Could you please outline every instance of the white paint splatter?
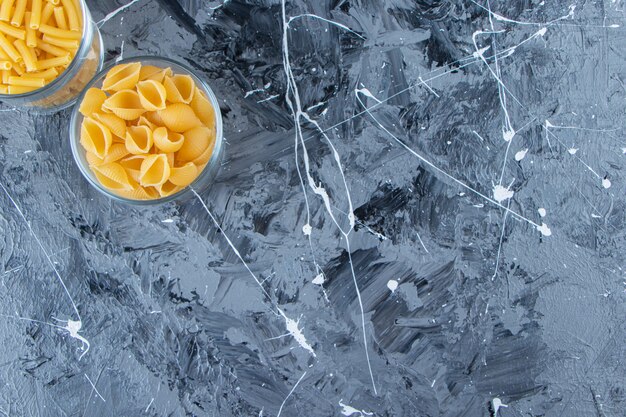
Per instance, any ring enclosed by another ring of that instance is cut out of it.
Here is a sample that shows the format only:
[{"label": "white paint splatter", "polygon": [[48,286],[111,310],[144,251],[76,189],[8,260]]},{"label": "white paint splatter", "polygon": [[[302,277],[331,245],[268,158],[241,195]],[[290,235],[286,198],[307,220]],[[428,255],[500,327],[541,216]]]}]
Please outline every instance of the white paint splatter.
[{"label": "white paint splatter", "polygon": [[398,285],[398,281],[392,279],[387,282],[387,286],[389,290],[393,293],[397,289]]},{"label": "white paint splatter", "polygon": [[512,198],[514,194],[514,192],[507,187],[507,188],[501,185],[495,185],[493,191],[493,199],[499,203],[508,199]]},{"label": "white paint splatter", "polygon": [[516,161],[520,161],[525,158],[528,151],[528,148],[526,148],[519,151],[515,154],[515,159]]},{"label": "white paint splatter", "polygon": [[621,149],[623,154],[626,154],[626,147],[625,147]]},{"label": "white paint splatter", "polygon": [[318,274],[312,281],[313,284],[319,285],[323,285],[323,284],[325,281],[323,274]]},{"label": "white paint splatter", "polygon": [[577,148],[569,148],[568,151],[569,154],[574,155],[578,152],[579,149]]},{"label": "white paint splatter", "polygon": [[539,207],[538,212],[541,217],[545,217],[547,213],[545,208],[540,208]]},{"label": "white paint splatter", "polygon": [[536,229],[541,232],[543,236],[551,236],[552,233],[550,228],[549,228],[547,224],[543,223],[542,224],[541,226],[537,226]]},{"label": "white paint splatter", "polygon": [[283,408],[285,404],[288,399],[293,393],[304,377],[307,373],[306,370],[292,388],[288,394],[283,401],[281,405],[277,414],[277,417],[280,417]]},{"label": "white paint splatter", "polygon": [[612,184],[611,185],[611,181],[607,178],[605,177],[602,181],[602,186],[606,189],[610,188]]},{"label": "white paint splatter", "polygon": [[508,405],[502,403],[502,401],[498,398],[497,397],[492,400],[492,404],[494,412],[494,417],[497,417],[498,411],[499,413],[500,408],[508,408]]},{"label": "white paint splatter", "polygon": [[312,232],[312,228],[310,224],[305,224],[302,228],[304,235],[310,236]]},{"label": "white paint splatter", "polygon": [[367,412],[363,410],[359,410],[349,405],[347,405],[342,402],[344,400],[339,400],[339,404],[342,408],[342,410],[340,411],[343,416],[352,416],[356,414],[357,414],[361,417],[368,416],[373,416],[374,414],[370,412]]},{"label": "white paint splatter", "polygon": [[175,221],[172,219],[166,219],[161,221],[163,223],[172,223]]},{"label": "white paint splatter", "polygon": [[377,102],[378,103],[382,103],[382,101],[380,100],[371,93],[370,90],[364,87],[356,89],[355,88],[355,93],[357,94],[361,93],[360,94],[366,95],[364,96],[371,98]]},{"label": "white paint splatter", "polygon": [[278,308],[278,312],[282,315],[285,320],[287,330],[301,347],[311,353],[312,357],[316,357],[315,351],[313,349],[307,341],[304,335],[298,325],[300,320],[296,321],[286,316],[282,309]]}]

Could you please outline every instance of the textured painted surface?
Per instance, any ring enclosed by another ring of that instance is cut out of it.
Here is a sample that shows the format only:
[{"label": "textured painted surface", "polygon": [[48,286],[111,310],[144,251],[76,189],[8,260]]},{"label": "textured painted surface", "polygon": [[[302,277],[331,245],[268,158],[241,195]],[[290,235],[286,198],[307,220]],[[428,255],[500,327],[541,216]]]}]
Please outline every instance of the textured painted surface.
[{"label": "textured painted surface", "polygon": [[95,20],[100,20],[109,60],[140,54],[162,54],[191,64],[209,81],[221,101],[227,144],[219,182],[197,198],[148,210],[113,204],[89,187],[72,161],[67,135],[68,112],[46,117],[6,110],[0,113],[0,156],[0,314],[0,413],[12,416],[490,416],[623,416],[626,405],[625,210],[626,5],[620,0],[560,2],[412,1],[405,0],[311,1],[250,0],[173,2],[140,0],[112,14],[126,3],[89,0]]}]

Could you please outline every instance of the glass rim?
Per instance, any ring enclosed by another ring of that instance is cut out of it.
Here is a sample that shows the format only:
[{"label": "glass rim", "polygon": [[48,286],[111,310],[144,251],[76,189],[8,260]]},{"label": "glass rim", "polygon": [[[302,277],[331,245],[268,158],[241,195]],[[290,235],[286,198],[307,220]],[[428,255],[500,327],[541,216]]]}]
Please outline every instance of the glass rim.
[{"label": "glass rim", "polygon": [[[223,138],[222,123],[222,117],[217,98],[209,85],[192,69],[187,65],[168,57],[140,55],[125,58],[119,61],[109,63],[91,79],[78,96],[72,112],[69,125],[70,132],[70,143],[74,160],[84,178],[99,192],[116,201],[133,205],[146,206],[153,206],[176,200],[189,193],[191,189],[200,189],[200,185],[213,170],[217,173],[216,164],[220,164]],[[94,178],[90,169],[79,156],[79,152],[86,152],[78,146],[80,133],[77,131],[79,119],[83,117],[78,110],[86,92],[104,77],[109,70],[115,66],[135,62],[142,62],[152,61],[169,63],[181,68],[195,79],[198,85],[207,96],[213,107],[215,116],[215,140],[212,155],[202,171],[191,183],[175,193],[168,196],[144,200],[127,198],[116,194],[103,186]]]},{"label": "glass rim", "polygon": [[87,16],[90,16],[88,10],[85,0],[78,0],[81,6],[83,27],[82,26],[81,42],[71,62],[65,70],[54,79],[54,80],[40,88],[25,93],[17,94],[0,94],[0,101],[7,98],[12,99],[22,99],[37,95],[55,88],[67,74],[71,72],[76,66],[80,59],[76,59],[83,54],[82,53],[86,47],[90,46],[91,42],[86,42],[86,34],[89,29],[90,24],[97,24],[94,22],[88,22]]}]

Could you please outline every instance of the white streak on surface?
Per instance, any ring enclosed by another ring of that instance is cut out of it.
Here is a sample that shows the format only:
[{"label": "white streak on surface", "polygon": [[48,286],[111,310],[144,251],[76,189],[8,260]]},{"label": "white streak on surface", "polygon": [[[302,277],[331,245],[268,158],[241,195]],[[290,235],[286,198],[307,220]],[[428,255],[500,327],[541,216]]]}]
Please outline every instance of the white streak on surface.
[{"label": "white streak on surface", "polygon": [[[226,234],[221,226],[208,208],[206,204],[194,188],[190,188],[193,193],[197,198],[213,222],[227,242],[235,254],[239,259],[261,289],[270,302],[272,302],[270,295],[265,289],[259,279],[252,271],[230,239]],[[302,332],[298,327],[298,322],[295,321],[286,316],[284,312],[278,307],[276,307],[277,311],[285,320],[288,331],[301,346],[315,356],[315,354],[313,350],[306,340]]]},{"label": "white streak on surface", "polygon": [[[287,19],[286,10],[286,0],[281,0],[281,12],[283,27],[282,51],[283,55],[283,67],[287,81],[285,96],[285,100],[293,116],[295,128],[295,144],[294,149],[296,166],[304,196],[307,213],[306,225],[310,225],[310,210],[302,173],[299,167],[298,152],[302,145],[302,158],[304,162],[307,181],[313,193],[321,197],[327,212],[333,222],[342,234],[345,241],[351,273],[356,292],[360,310],[363,340],[367,364],[375,395],[377,392],[368,351],[364,308],[354,269],[351,253],[349,235],[355,224],[352,201],[339,155],[333,143],[316,121],[310,118],[307,113],[303,111],[297,84],[291,67],[288,38],[289,23],[298,17],[314,17],[330,23],[335,23],[315,15],[305,14]],[[328,193],[321,184],[317,185],[310,172],[310,164],[300,122],[301,118],[312,124],[322,135],[330,147],[342,179],[348,202],[348,212],[349,228],[346,232],[340,225],[333,213]],[[309,244],[312,248],[311,238],[309,234]],[[345,25],[335,24],[340,28]]]},{"label": "white streak on surface", "polygon": [[111,19],[124,10],[128,8],[139,1],[141,0],[132,0],[132,1],[125,5],[120,7],[106,15],[103,19],[98,22],[97,21],[97,26],[100,27],[105,23]]},{"label": "white streak on surface", "polygon": [[97,395],[103,402],[107,402],[106,401],[101,394],[100,394],[95,385],[88,376],[87,374],[84,374],[85,377],[88,381],[92,387],[93,390]]},{"label": "white streak on surface", "polygon": [[547,236],[551,236],[552,233],[550,228],[544,223],[543,222],[541,226],[537,226],[537,230],[543,234],[541,235]]},{"label": "white streak on surface", "polygon": [[545,208],[539,208],[538,211],[539,214],[542,218],[546,216],[547,213]]},{"label": "white streak on surface", "polygon": [[611,181],[607,178],[605,177],[602,181],[602,186],[606,189],[610,188],[611,186]]},{"label": "white streak on surface", "polygon": [[365,38],[356,32],[352,30],[348,27],[340,23],[317,16],[319,15],[304,13],[306,14],[301,14],[296,16],[290,17],[286,23],[287,27],[293,21],[299,18],[307,17],[321,20],[328,23],[336,26],[344,30],[354,34],[365,41]]},{"label": "white streak on surface", "polygon": [[387,282],[387,286],[389,290],[393,293],[398,287],[398,281],[392,279]]},{"label": "white streak on surface", "polygon": [[307,373],[306,370],[292,388],[288,394],[283,401],[280,407],[278,412],[277,417],[280,417],[283,408],[285,404],[289,397],[290,397],[297,387]]},{"label": "white streak on surface", "polygon": [[89,351],[90,345],[88,341],[78,333],[82,326],[82,319],[75,303],[69,292],[67,287],[50,256],[39,238],[35,233],[30,223],[27,219],[19,206],[2,183],[0,183],[0,186],[18,212],[23,221],[27,226],[31,234],[37,243],[52,269],[70,301],[74,311],[78,320],[74,321],[68,319],[66,327],[56,326],[68,331],[70,336],[81,341],[82,345],[83,353],[80,355],[79,360]]}]

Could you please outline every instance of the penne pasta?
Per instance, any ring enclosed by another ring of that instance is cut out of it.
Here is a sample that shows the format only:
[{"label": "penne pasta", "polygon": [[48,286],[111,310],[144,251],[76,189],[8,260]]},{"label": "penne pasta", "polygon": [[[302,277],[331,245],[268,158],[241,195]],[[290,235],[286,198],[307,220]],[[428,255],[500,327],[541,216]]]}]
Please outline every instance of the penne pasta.
[{"label": "penne pasta", "polygon": [[0,11],[0,21],[7,22],[9,22],[11,18],[11,10],[15,1],[16,0],[4,0],[1,2]]},{"label": "penne pasta", "polygon": [[43,87],[45,84],[45,79],[37,77],[30,77],[25,75],[19,77],[13,76],[9,77],[9,85],[19,86],[36,87]]},{"label": "penne pasta", "polygon": [[48,2],[54,6],[58,6],[60,4],[60,0],[47,0],[47,2]]},{"label": "penne pasta", "polygon": [[[56,38],[74,40],[80,40],[82,36],[81,33],[74,31],[70,31],[51,26],[46,24],[42,24],[39,28],[39,32],[52,36]],[[56,20],[56,14],[55,17]]]},{"label": "penne pasta", "polygon": [[20,54],[22,58],[28,72],[36,71],[37,69],[36,60],[36,56],[31,55],[31,52],[23,40],[17,38],[13,43],[16,48]]},{"label": "penne pasta", "polygon": [[40,24],[47,24],[49,21],[53,13],[55,6],[55,5],[47,1],[43,8],[41,16]]},{"label": "penne pasta", "polygon": [[26,32],[22,29],[15,27],[12,26],[4,22],[0,22],[0,32],[2,32],[7,35],[15,38],[25,40],[26,34]]},{"label": "penne pasta", "polygon": [[11,71],[9,70],[2,70],[1,73],[1,78],[2,84],[8,84],[8,79],[11,75]]},{"label": "penne pasta", "polygon": [[8,93],[11,94],[22,94],[30,92],[39,88],[41,87],[23,86],[13,85],[9,85],[8,88]]},{"label": "penne pasta", "polygon": [[4,50],[4,51],[10,58],[13,62],[18,63],[22,61],[22,57],[16,49],[2,33],[0,33],[0,48]]},{"label": "penne pasta", "polygon": [[40,25],[41,21],[42,5],[42,0],[32,0],[31,11],[31,19],[28,25],[31,29],[38,29]]},{"label": "penne pasta", "polygon": [[51,57],[61,56],[65,56],[68,52],[68,51],[64,49],[50,44],[38,39],[37,42],[37,46],[39,49],[52,55]]},{"label": "penne pasta", "polygon": [[51,67],[53,68],[48,68],[47,70],[29,73],[29,77],[39,78],[43,78],[45,80],[50,80],[55,78],[60,73],[55,69],[57,68]]},{"label": "penne pasta", "polygon": [[55,21],[57,25],[58,28],[65,30],[69,29],[68,28],[64,11],[63,7],[54,7],[54,13]]},{"label": "penne pasta", "polygon": [[80,31],[81,27],[78,17],[78,13],[76,9],[72,0],[61,0],[62,5],[65,10],[65,14],[67,15],[68,23],[70,30],[75,31]]},{"label": "penne pasta", "polygon": [[12,62],[8,61],[0,61],[0,70],[9,70],[11,69],[13,65]]},{"label": "penne pasta", "polygon": [[17,0],[16,2],[15,9],[12,16],[11,21],[11,25],[17,27],[21,26],[23,21],[24,15],[26,10],[27,0]]},{"label": "penne pasta", "polygon": [[21,62],[18,64],[14,64],[11,70],[16,74],[19,76],[23,75],[25,72],[25,70],[22,65],[24,64]]},{"label": "penne pasta", "polygon": [[31,14],[30,12],[26,12],[25,16],[26,26],[26,45],[30,47],[36,47],[37,41],[37,34],[36,30],[31,28],[29,24],[31,19]]},{"label": "penne pasta", "polygon": [[49,68],[67,65],[71,62],[70,54],[66,54],[68,55],[47,59],[37,61],[37,69],[41,71]]},{"label": "penne pasta", "polygon": [[64,39],[58,38],[44,33],[43,41],[56,46],[66,49],[74,49],[78,48],[79,44],[79,40]]}]

